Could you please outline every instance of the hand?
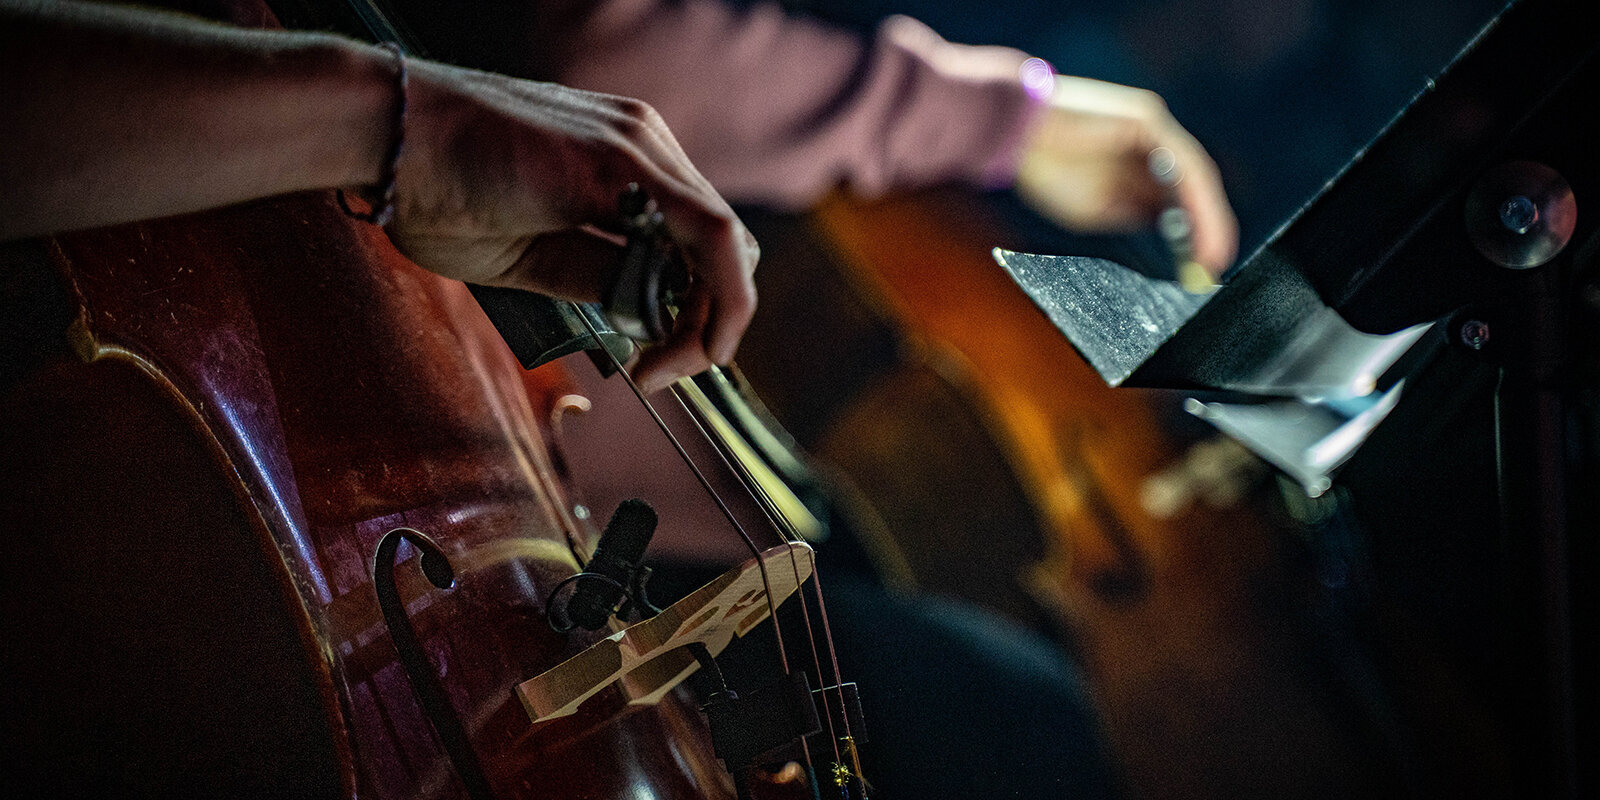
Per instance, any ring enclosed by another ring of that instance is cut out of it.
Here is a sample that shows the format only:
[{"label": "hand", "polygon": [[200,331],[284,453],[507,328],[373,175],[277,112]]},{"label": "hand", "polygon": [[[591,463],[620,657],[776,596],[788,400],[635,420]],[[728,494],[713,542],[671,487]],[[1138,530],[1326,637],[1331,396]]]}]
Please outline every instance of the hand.
[{"label": "hand", "polygon": [[670,236],[682,252],[694,279],[668,341],[645,352],[633,373],[648,391],[731,358],[756,306],[753,272],[760,253],[752,235],[689,161],[658,115],[643,102],[415,60],[412,64],[406,146],[397,169],[396,214],[387,231],[398,248],[420,266],[446,276],[480,284],[521,288],[579,301],[598,300],[617,266],[621,247],[605,233],[618,222],[618,195],[631,182],[638,183],[656,202]]},{"label": "hand", "polygon": [[[375,183],[391,145],[395,63],[387,51],[327,34],[247,30],[169,14],[96,3],[0,2],[0,142],[0,241],[199,211],[285,193]],[[752,274],[759,253],[749,232],[688,160],[654,111],[638,101],[508,78],[416,59],[410,66],[405,146],[396,170],[395,211],[387,231],[397,246],[422,267],[462,280],[541,291],[576,300],[598,299],[617,265],[617,244],[598,234],[617,220],[617,197],[630,182],[640,184],[655,200],[695,279],[671,339],[642,358],[635,374],[651,387],[730,359],[756,305]]]},{"label": "hand", "polygon": [[[1086,233],[1127,232],[1150,224],[1163,209],[1175,202],[1186,210],[1193,223],[1193,257],[1215,278],[1234,260],[1238,243],[1238,225],[1225,196],[1217,168],[1198,142],[1176,122],[1159,96],[1144,90],[1083,78],[1057,76],[1049,104],[1025,142],[1016,185],[1019,194],[1037,210],[1069,229]],[[1149,156],[1157,147],[1168,147],[1176,157],[1177,183],[1163,184],[1150,171]]]}]

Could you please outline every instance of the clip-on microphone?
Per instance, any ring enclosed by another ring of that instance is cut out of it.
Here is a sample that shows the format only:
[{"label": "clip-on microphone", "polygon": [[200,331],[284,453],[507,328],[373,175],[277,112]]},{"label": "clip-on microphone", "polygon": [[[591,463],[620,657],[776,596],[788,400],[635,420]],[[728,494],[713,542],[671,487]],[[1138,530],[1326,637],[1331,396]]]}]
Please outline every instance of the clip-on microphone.
[{"label": "clip-on microphone", "polygon": [[[621,503],[605,527],[594,554],[583,571],[563,581],[552,591],[547,606],[547,620],[556,631],[566,632],[578,627],[593,631],[603,627],[614,613],[627,613],[629,605],[638,608],[644,618],[659,612],[649,601],[644,588],[651,571],[640,563],[658,522],[657,515],[647,503],[638,499],[629,499]],[[570,583],[574,590],[563,597],[562,592]]]}]

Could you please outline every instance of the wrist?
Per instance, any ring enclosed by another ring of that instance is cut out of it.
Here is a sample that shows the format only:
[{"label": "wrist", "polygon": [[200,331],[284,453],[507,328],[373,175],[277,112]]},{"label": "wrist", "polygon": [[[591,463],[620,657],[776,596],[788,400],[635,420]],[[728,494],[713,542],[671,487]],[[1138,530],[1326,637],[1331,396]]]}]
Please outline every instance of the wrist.
[{"label": "wrist", "polygon": [[408,74],[404,51],[397,43],[387,42],[379,46],[393,58],[394,78],[394,96],[391,101],[392,110],[390,115],[389,138],[380,161],[378,176],[374,182],[365,185],[358,191],[368,206],[361,210],[352,208],[343,189],[337,190],[338,205],[347,216],[380,226],[386,226],[394,215],[397,172],[398,163],[405,140],[405,129],[408,101],[407,94]]},{"label": "wrist", "polygon": [[980,173],[979,185],[987,189],[1000,189],[1012,187],[1017,183],[1026,164],[1029,154],[1036,146],[1042,128],[1047,123],[1049,103],[1057,84],[1057,76],[1048,62],[1038,58],[1028,58],[1018,67],[1018,84],[1023,100],[1018,103],[1015,115],[1008,126],[1002,125],[998,133],[998,144],[993,154]]},{"label": "wrist", "polygon": [[404,127],[399,115],[405,101],[404,87],[399,83],[401,63],[393,50],[331,36],[309,43],[299,55],[318,73],[314,114],[321,118],[309,121],[306,131],[317,138],[309,162],[315,173],[307,188],[380,186],[391,177],[395,159],[392,151]]}]

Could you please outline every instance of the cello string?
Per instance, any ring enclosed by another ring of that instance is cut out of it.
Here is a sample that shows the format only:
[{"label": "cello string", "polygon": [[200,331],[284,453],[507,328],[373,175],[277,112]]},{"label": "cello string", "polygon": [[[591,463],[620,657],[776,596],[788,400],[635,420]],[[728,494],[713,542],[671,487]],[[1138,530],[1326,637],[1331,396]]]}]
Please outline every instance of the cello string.
[{"label": "cello string", "polygon": [[[761,575],[766,595],[769,616],[773,623],[775,638],[783,673],[786,677],[792,674],[778,616],[777,601],[771,589],[771,582],[764,559],[754,541],[700,468],[615,354],[605,347],[598,331],[586,315],[578,314],[593,340],[606,355],[607,360],[622,377],[632,392],[683,461],[755,557],[755,562]],[[715,441],[695,414],[689,411],[674,386],[673,396],[683,407],[702,436],[709,441]],[[807,764],[813,764],[813,759],[809,744],[803,736],[798,739],[802,756]],[[816,648],[813,634],[807,624],[807,639],[814,654]],[[804,606],[804,590],[797,579],[796,592]],[[836,763],[841,760],[836,742],[832,742]],[[720,449],[713,445],[713,450],[727,463]],[[792,563],[795,556],[792,548],[789,554]],[[815,563],[813,559],[813,577],[815,577]],[[826,710],[826,691],[823,698]],[[794,568],[798,580],[798,567]]]},{"label": "cello string", "polygon": [[[790,542],[800,542],[804,539],[795,522],[771,496],[763,482],[736,456],[731,459],[718,449],[725,464],[738,475],[748,491],[761,502],[761,508],[774,528]],[[843,674],[838,662],[838,650],[831,631],[831,619],[827,612],[815,550],[808,547],[813,585],[822,625],[824,643],[832,670],[834,687],[839,698],[840,720],[847,737],[853,737]],[[736,367],[721,368],[713,366],[711,370],[718,378],[729,372],[734,379],[724,381],[734,392],[744,382]],[[813,666],[820,681],[825,678],[813,635],[808,639],[812,646]],[[809,604],[802,593],[799,601],[808,632],[815,629],[809,610]],[[791,557],[791,562],[798,584],[799,566]],[[684,410],[695,419],[695,411],[686,405]],[[823,699],[826,707],[828,693],[824,684]],[[679,404],[684,404],[684,397],[679,393]],[[833,721],[830,716],[830,735]]]},{"label": "cello string", "polygon": [[[754,556],[757,567],[761,575],[785,676],[791,673],[777,613],[777,604],[771,589],[770,577],[758,547],[722,497],[716,490],[656,409],[615,354],[605,347],[599,332],[586,315],[577,314],[599,350],[605,353],[607,360],[618,373],[696,479]],[[707,435],[702,427],[702,435]]]},{"label": "cello string", "polygon": [[[838,661],[838,655],[832,634],[830,621],[821,584],[820,572],[817,567],[814,550],[810,556],[812,560],[812,582],[819,608],[819,614],[824,632],[824,638],[832,669],[841,708],[841,719],[846,735],[854,740],[844,687],[845,683]],[[859,764],[856,765],[859,778]],[[818,670],[820,677],[821,669],[819,665]]]},{"label": "cello string", "polygon": [[[780,509],[767,490],[738,458],[732,458],[719,447],[712,447],[718,457],[757,501],[757,506],[780,537],[793,544],[804,544],[791,518]],[[797,593],[815,673],[823,684],[821,693],[831,746],[837,763],[842,763],[828,689],[816,641],[815,630],[795,554],[791,549],[790,560],[797,587]],[[825,606],[820,605],[820,587],[814,550],[807,544],[806,549],[811,563],[813,590],[819,592],[819,614],[824,616],[823,629],[827,632],[825,645],[831,655],[835,688],[839,698],[840,724],[844,727],[846,736],[852,736],[843,689],[830,629],[825,618]],[[702,415],[686,399],[679,385],[674,385],[674,397],[704,437],[713,442],[717,441],[702,420]]]},{"label": "cello string", "polygon": [[[625,381],[629,388],[683,461],[754,556],[766,592],[769,617],[772,621],[781,666],[786,677],[792,674],[766,562],[754,541],[642,391],[616,355],[606,348],[598,331],[586,315],[580,313],[576,316],[582,321],[590,337]],[[394,47],[402,61],[406,55],[427,55],[415,37],[399,28],[385,10],[372,4],[370,0],[348,0],[347,5],[378,40]],[[809,745],[803,735],[798,741],[806,764],[813,763]],[[797,579],[796,592],[805,608],[803,585],[798,580],[798,567],[794,566]],[[815,657],[816,646],[807,615],[807,638]],[[690,417],[708,441],[714,441],[692,413]],[[813,579],[816,574],[815,554],[812,550]],[[790,558],[793,565],[794,554],[791,548]],[[570,528],[566,533],[571,536],[574,530]],[[835,673],[837,682],[837,664],[835,658]],[[839,758],[835,743],[835,759]],[[750,483],[743,481],[748,491]],[[832,643],[830,634],[829,647],[831,652]],[[741,777],[735,774],[735,782]],[[573,520],[563,519],[570,524]]]}]

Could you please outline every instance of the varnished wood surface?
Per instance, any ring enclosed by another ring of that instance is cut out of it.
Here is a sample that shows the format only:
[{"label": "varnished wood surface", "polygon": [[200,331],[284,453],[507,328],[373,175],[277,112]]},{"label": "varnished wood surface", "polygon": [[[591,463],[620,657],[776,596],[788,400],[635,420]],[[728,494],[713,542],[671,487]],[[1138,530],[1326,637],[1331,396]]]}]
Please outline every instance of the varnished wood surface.
[{"label": "varnished wood surface", "polygon": [[[79,754],[67,739],[46,737],[42,752],[89,760],[84,771],[118,785],[181,785],[189,763],[226,762],[261,736],[304,741],[282,759],[254,757],[189,778],[189,789],[248,794],[272,785],[296,795],[351,792],[368,797],[458,796],[461,791],[399,666],[372,595],[371,560],[378,537],[399,525],[425,531],[442,545],[457,571],[457,586],[441,591],[415,579],[413,558],[399,564],[408,611],[496,790],[506,796],[626,797],[642,786],[672,797],[724,796],[731,791],[695,713],[675,702],[635,709],[620,692],[603,693],[570,718],[534,730],[515,697],[515,685],[582,650],[599,635],[557,635],[543,619],[544,594],[575,569],[574,550],[592,539],[551,465],[547,437],[519,369],[462,287],[404,264],[377,230],[349,222],[320,194],[265,202],[198,217],[63,237],[53,257],[70,282],[78,319],[70,329],[77,356],[61,358],[40,378],[9,387],[6,407],[19,415],[85,407],[72,428],[27,426],[28,437],[6,449],[7,473],[27,472],[34,484],[9,483],[4,498],[23,561],[61,564],[61,614],[96,613],[74,597],[118,596],[118,618],[138,620],[113,631],[91,626],[77,651],[51,648],[49,631],[19,617],[9,653],[24,653],[22,695],[103,697],[78,720],[56,720],[45,705],[17,721],[26,729],[140,731],[134,708],[172,694],[169,679],[192,684],[183,694],[231,698],[205,715],[165,709],[166,736],[134,735]],[[278,627],[258,634],[237,630],[272,657],[235,657],[243,644],[218,648],[225,608]],[[209,485],[218,487],[205,521],[155,498]],[[171,646],[119,664],[102,635],[138,648],[146,631],[165,631]],[[264,697],[290,692],[278,720],[234,693],[274,681],[286,682]],[[112,566],[118,553],[175,550],[183,555],[170,564],[129,558],[126,575]],[[105,416],[104,454],[72,450],[73,435],[94,440],[95,413]],[[128,503],[122,480],[147,488],[151,501]],[[145,417],[167,422],[140,426],[134,439],[114,433]],[[95,555],[80,573],[69,561],[77,551]],[[190,431],[167,446],[159,431]],[[84,687],[65,682],[71,675],[91,677]],[[216,633],[184,640],[186,628]],[[147,458],[151,468],[118,474]]]}]

